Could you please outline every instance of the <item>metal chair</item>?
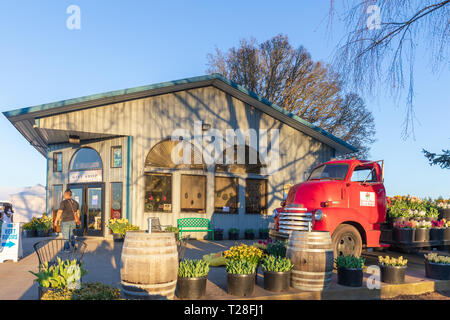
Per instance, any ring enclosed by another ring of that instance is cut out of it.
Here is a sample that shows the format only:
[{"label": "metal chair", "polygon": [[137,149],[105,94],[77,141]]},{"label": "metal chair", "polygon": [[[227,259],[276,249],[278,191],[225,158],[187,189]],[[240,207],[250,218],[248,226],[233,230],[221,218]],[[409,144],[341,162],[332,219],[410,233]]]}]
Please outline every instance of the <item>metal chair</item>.
[{"label": "metal chair", "polygon": [[[179,261],[183,260],[185,250],[186,248],[186,242],[185,240],[181,240],[176,237],[178,256]],[[162,226],[158,217],[149,217],[151,220],[151,227],[152,231],[165,231],[161,228],[170,226],[166,225]]]},{"label": "metal chair", "polygon": [[58,256],[62,260],[77,260],[78,263],[81,263],[85,252],[87,247],[86,243],[80,240],[73,240],[74,244],[73,246],[71,245],[69,250],[64,250],[64,245],[67,239],[48,239],[37,242],[33,246],[35,251],[38,257],[39,263],[39,267],[46,262],[50,265],[57,263]]}]

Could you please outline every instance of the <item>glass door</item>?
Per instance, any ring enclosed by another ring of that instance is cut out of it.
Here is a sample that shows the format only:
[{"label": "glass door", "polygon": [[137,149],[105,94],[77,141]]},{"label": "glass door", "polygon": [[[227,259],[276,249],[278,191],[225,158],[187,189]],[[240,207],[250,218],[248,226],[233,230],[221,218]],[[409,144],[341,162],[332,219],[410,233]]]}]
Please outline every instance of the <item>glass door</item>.
[{"label": "glass door", "polygon": [[103,234],[104,219],[103,206],[103,190],[102,186],[94,186],[86,185],[87,191],[86,193],[87,195],[86,225],[87,229],[86,231],[87,235],[96,236],[102,236]]},{"label": "glass door", "polygon": [[85,216],[84,211],[84,187],[82,186],[75,186],[69,185],[69,187],[72,192],[72,199],[76,201],[79,205],[80,213],[81,217],[81,226],[77,226],[77,228],[75,232],[77,236],[85,236],[84,227]]}]

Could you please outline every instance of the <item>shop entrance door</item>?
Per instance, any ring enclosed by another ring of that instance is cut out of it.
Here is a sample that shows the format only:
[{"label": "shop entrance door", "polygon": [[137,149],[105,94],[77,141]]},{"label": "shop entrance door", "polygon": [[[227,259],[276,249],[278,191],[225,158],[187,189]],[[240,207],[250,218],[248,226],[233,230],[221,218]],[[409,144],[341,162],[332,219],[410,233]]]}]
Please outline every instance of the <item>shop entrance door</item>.
[{"label": "shop entrance door", "polygon": [[69,185],[69,187],[72,191],[72,198],[79,203],[81,214],[81,226],[77,231],[77,235],[82,236],[103,236],[104,226],[104,189],[103,184],[77,184],[75,185]]}]

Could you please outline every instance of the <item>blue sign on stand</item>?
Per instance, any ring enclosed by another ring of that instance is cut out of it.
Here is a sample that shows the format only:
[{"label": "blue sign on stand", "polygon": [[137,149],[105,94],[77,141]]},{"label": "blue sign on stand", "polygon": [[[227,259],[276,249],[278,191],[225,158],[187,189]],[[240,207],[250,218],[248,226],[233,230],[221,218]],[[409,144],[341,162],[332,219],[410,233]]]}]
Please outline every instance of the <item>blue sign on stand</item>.
[{"label": "blue sign on stand", "polygon": [[0,253],[0,264],[7,260],[12,260],[16,262],[23,256],[23,252],[22,247],[20,229],[20,223],[11,223],[9,224],[3,224],[1,232]]}]

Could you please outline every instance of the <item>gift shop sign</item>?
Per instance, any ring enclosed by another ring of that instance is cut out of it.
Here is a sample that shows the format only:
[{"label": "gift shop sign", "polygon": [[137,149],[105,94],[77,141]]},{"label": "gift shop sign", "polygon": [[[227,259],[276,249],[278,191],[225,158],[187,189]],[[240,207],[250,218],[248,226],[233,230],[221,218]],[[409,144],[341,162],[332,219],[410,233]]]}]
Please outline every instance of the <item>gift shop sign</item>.
[{"label": "gift shop sign", "polygon": [[20,234],[20,223],[12,223],[8,224],[3,224],[1,232],[0,253],[0,264],[7,260],[12,260],[16,263],[23,255],[22,244]]},{"label": "gift shop sign", "polygon": [[102,170],[100,169],[98,170],[92,170],[74,171],[69,173],[69,183],[82,183],[97,182],[101,182],[102,180]]}]

